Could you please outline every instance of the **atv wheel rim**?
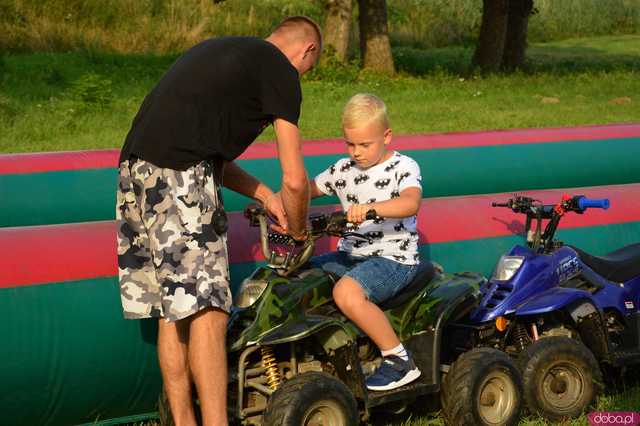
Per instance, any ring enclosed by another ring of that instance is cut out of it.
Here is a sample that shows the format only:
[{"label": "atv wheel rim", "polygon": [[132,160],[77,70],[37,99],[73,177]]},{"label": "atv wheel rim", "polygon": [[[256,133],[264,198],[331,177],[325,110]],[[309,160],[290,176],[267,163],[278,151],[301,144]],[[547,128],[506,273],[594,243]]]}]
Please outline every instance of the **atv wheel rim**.
[{"label": "atv wheel rim", "polygon": [[322,400],[314,403],[308,408],[304,415],[302,425],[307,426],[347,426],[346,418],[339,404],[333,401],[327,400]]},{"label": "atv wheel rim", "polygon": [[515,404],[516,387],[509,376],[502,372],[491,372],[485,379],[479,388],[477,403],[479,414],[484,424],[504,424],[512,416]]},{"label": "atv wheel rim", "polygon": [[560,363],[553,366],[548,370],[543,378],[542,385],[543,396],[549,404],[559,410],[567,410],[572,408],[577,402],[581,400],[585,391],[585,378],[581,371],[573,365],[569,363]]}]

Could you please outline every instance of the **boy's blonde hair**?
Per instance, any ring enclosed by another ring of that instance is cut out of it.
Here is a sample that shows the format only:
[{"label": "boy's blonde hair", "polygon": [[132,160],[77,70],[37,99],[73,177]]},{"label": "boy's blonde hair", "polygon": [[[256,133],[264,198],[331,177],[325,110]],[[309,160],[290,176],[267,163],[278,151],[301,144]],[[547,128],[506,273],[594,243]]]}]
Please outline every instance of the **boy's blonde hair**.
[{"label": "boy's blonde hair", "polygon": [[367,93],[360,93],[353,96],[347,103],[343,111],[342,120],[343,128],[352,129],[359,128],[370,123],[375,122],[379,123],[385,130],[389,128],[389,124],[386,107],[385,103],[375,95]]}]

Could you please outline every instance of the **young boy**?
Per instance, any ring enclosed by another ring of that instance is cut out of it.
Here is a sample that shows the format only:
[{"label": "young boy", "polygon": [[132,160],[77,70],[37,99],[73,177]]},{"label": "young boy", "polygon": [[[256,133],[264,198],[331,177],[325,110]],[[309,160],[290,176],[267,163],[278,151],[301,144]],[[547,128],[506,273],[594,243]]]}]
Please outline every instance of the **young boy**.
[{"label": "young boy", "polygon": [[[422,195],[420,170],[416,162],[404,155],[387,149],[392,137],[383,101],[371,94],[357,94],[348,101],[343,112],[342,122],[344,135],[350,158],[343,158],[315,178],[311,185],[311,196],[337,195],[347,215],[348,221],[356,224],[358,232],[371,238],[373,242],[353,239],[341,239],[338,244],[338,251],[313,258],[312,262],[327,271],[341,276],[333,290],[333,297],[340,310],[374,341],[381,351],[383,358],[382,365],[365,381],[368,389],[378,391],[394,389],[414,381],[421,373],[398,338],[381,309],[376,305],[392,297],[409,284],[417,272],[419,261],[417,246],[416,218]],[[374,208],[378,217],[374,220],[365,220],[366,212]]]}]

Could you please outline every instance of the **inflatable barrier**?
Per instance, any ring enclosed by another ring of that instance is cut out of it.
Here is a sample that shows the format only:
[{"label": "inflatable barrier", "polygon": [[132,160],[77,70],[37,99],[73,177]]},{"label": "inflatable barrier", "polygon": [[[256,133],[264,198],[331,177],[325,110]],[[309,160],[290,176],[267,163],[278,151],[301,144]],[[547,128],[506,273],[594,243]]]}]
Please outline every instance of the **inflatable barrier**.
[{"label": "inflatable barrier", "polygon": [[[5,391],[0,394],[0,410],[12,425],[68,425],[110,419],[131,421],[152,415],[160,385],[155,349],[155,320],[128,321],[122,320],[117,279],[115,225],[113,221],[97,222],[0,229],[0,267],[5,272],[0,278],[0,309],[7,319],[0,324],[0,333],[4,338],[0,351],[0,371]],[[506,209],[491,209],[490,202],[506,200],[511,194],[502,194],[424,199],[419,218],[420,249],[423,256],[441,263],[449,271],[474,270],[488,274],[500,255],[512,245],[522,241],[523,223]],[[562,190],[526,191],[529,195],[550,203],[559,200],[563,193],[584,195],[590,198],[610,198],[612,207],[606,211],[591,210],[585,215],[568,215],[562,224],[558,238],[598,255],[640,240],[640,184],[623,185]],[[239,212],[231,214],[229,231],[231,270],[234,286],[261,262],[256,228],[248,228],[246,219]],[[324,240],[318,247],[318,254],[328,251],[335,241]],[[323,206],[313,210],[337,209],[337,206]]]},{"label": "inflatable barrier", "polygon": [[[412,157],[421,165],[424,183],[424,198],[513,191],[519,190],[619,184],[640,182],[640,170],[635,159],[640,158],[640,125],[609,126],[556,129],[515,130],[495,132],[402,136],[395,137],[392,147]],[[105,151],[0,155],[0,198],[4,202],[0,212],[0,227],[82,222],[114,219],[118,150]],[[262,179],[273,188],[279,188],[281,176],[274,143],[255,143],[238,160],[243,168]],[[312,177],[346,154],[344,142],[339,140],[305,142],[305,166]],[[225,190],[224,198],[227,211],[239,211],[250,201],[241,195]],[[313,205],[334,204],[337,199],[325,197],[314,201]]]},{"label": "inflatable barrier", "polygon": [[[122,317],[118,287],[114,215],[117,150],[81,152],[0,155],[0,268],[0,310],[7,318],[0,325],[3,342],[0,346],[0,413],[0,424],[33,425],[113,424],[138,421],[155,415],[156,400],[161,384],[155,349],[157,326],[156,320],[125,321]],[[640,170],[636,160],[640,155],[640,124],[563,129],[545,129],[396,137],[392,147],[410,155],[421,164],[425,196],[419,215],[420,250],[423,257],[440,263],[449,271],[473,270],[489,275],[499,256],[515,243],[522,242],[520,218],[505,209],[491,209],[491,201],[503,201],[511,196],[510,191],[520,191],[551,204],[564,193],[612,200],[608,211],[591,210],[585,215],[569,215],[562,223],[558,238],[597,255],[640,240]],[[228,191],[224,199],[230,215],[230,257],[233,288],[261,262],[256,228],[249,228],[241,212],[249,200]],[[254,144],[239,160],[245,168],[274,187],[278,187],[280,176],[273,142]],[[303,148],[308,172],[312,177],[345,153],[343,141],[307,141]],[[336,209],[336,199],[325,197],[317,201],[312,210]],[[318,247],[318,254],[333,248],[335,241],[324,240]]]}]

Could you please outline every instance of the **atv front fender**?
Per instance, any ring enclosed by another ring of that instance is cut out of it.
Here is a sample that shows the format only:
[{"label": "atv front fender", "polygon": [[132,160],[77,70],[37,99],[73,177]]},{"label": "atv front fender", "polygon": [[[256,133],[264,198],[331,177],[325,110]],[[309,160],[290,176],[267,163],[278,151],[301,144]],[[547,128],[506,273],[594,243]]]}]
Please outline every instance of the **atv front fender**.
[{"label": "atv front fender", "polygon": [[256,343],[260,345],[274,345],[298,341],[315,334],[327,353],[354,341],[357,332],[348,328],[345,324],[334,318],[318,315],[309,315],[286,323],[262,336]]},{"label": "atv front fender", "polygon": [[515,312],[516,316],[537,315],[559,310],[579,300],[592,300],[590,293],[586,291],[572,288],[566,288],[556,287],[547,290],[532,298],[518,307]]}]

